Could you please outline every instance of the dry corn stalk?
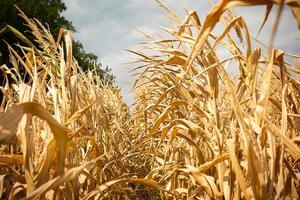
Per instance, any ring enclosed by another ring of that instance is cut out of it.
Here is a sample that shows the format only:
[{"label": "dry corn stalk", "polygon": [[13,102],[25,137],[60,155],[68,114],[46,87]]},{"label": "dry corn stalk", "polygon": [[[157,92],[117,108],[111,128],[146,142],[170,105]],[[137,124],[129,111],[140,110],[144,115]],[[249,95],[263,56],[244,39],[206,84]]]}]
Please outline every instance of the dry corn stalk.
[{"label": "dry corn stalk", "polygon": [[[286,61],[291,58],[299,61],[300,56],[288,54],[277,48],[253,49],[247,26],[242,17],[234,15],[228,8],[235,6],[246,6],[267,4],[266,20],[273,3],[290,6],[299,25],[299,1],[294,0],[284,1],[235,1],[224,0],[214,5],[202,24],[196,11],[190,11],[183,20],[164,4],[157,0],[178,25],[175,29],[163,29],[172,36],[168,38],[156,38],[148,35],[144,45],[158,54],[130,51],[140,56],[141,66],[134,70],[139,74],[135,84],[136,97],[135,110],[130,114],[120,95],[119,89],[104,84],[94,71],[84,73],[72,58],[72,40],[70,31],[62,29],[56,42],[51,35],[38,21],[33,21],[22,15],[36,39],[37,46],[12,27],[6,27],[25,43],[28,47],[18,46],[24,52],[20,56],[10,45],[12,68],[0,66],[7,80],[6,85],[1,88],[4,98],[1,105],[0,130],[0,198],[53,199],[194,199],[264,199],[299,198],[299,161],[300,155],[299,122],[299,71],[296,66]],[[224,31],[218,35],[211,32],[218,21],[224,25]],[[230,55],[221,59],[219,55],[220,47]],[[21,74],[21,66],[27,75],[29,81],[24,81]],[[235,73],[230,74],[229,69]]]},{"label": "dry corn stalk", "polygon": [[[275,199],[288,197],[299,198],[300,191],[299,178],[299,160],[300,156],[299,139],[299,70],[286,60],[299,59],[299,55],[290,55],[279,49],[273,48],[263,49],[259,48],[253,49],[247,26],[242,17],[234,15],[229,9],[234,6],[248,6],[268,3],[265,1],[228,1],[224,0],[215,5],[207,15],[203,24],[195,11],[190,11],[175,29],[163,29],[171,36],[167,38],[156,38],[147,36],[147,41],[142,44],[148,48],[145,52],[131,51],[139,56],[137,62],[142,64],[136,70],[138,77],[135,83],[137,101],[134,115],[136,123],[144,138],[148,140],[146,152],[152,152],[155,159],[154,167],[147,177],[158,181],[166,189],[173,192],[183,199],[221,198],[230,199]],[[300,5],[298,1],[285,2],[291,7],[297,21],[299,22],[298,10]],[[220,22],[224,25],[224,30],[221,34],[217,35],[212,32],[215,25]],[[178,17],[174,15],[171,9],[162,4],[174,21],[178,21]],[[221,59],[219,49],[226,52],[227,57]],[[283,6],[282,1],[268,1],[269,4],[276,3]],[[269,17],[267,11],[265,20]],[[231,75],[228,70],[233,71]]]}]

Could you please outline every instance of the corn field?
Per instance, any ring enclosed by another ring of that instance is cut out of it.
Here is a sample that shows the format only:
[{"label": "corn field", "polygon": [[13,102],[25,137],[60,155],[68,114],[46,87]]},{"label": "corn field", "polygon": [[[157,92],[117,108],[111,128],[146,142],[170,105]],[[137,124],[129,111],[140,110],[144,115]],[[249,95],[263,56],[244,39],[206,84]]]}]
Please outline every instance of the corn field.
[{"label": "corn field", "polygon": [[[161,1],[156,0],[175,25],[171,28],[164,28],[161,34],[151,35],[144,33],[145,39],[142,45],[145,49],[140,51],[129,50],[136,58],[135,67],[132,71],[136,78],[134,85],[135,102],[130,109],[124,102],[118,88],[101,81],[95,70],[83,72],[72,55],[72,38],[70,30],[61,29],[57,39],[37,20],[30,19],[20,10],[21,15],[35,39],[36,45],[17,30],[10,26],[5,27],[27,45],[8,44],[12,67],[0,66],[6,82],[1,89],[3,96],[0,109],[0,199],[226,199],[300,199],[300,54],[286,52],[273,46],[276,31],[283,7],[287,5],[294,16],[295,29],[300,26],[300,2],[296,0],[223,0],[213,5],[202,22],[196,11],[187,11],[184,20]],[[266,16],[262,24],[269,19],[274,24],[269,44],[264,44],[251,37],[243,17],[235,14],[232,8],[238,6],[267,6]],[[267,18],[273,4],[277,4],[277,19]],[[222,34],[216,34],[212,31],[218,22],[223,28]],[[221,58],[221,51],[226,51],[226,58]],[[23,54],[17,53],[16,48],[20,49]]]}]

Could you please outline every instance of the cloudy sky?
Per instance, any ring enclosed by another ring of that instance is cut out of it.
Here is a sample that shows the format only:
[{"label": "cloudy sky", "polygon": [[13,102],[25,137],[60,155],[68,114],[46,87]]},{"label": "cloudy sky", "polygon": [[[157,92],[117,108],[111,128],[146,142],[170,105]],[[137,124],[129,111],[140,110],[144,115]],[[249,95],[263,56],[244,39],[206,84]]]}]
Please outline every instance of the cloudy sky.
[{"label": "cloudy sky", "polygon": [[[122,90],[125,101],[130,104],[134,101],[130,90],[133,79],[128,72],[131,65],[124,64],[131,61],[132,55],[123,49],[138,50],[137,43],[143,39],[142,35],[136,31],[137,28],[151,34],[159,30],[159,26],[168,27],[171,25],[167,18],[164,16],[163,11],[154,0],[63,0],[67,7],[67,11],[62,14],[67,18],[72,21],[77,31],[73,36],[82,42],[86,51],[94,53],[99,57],[102,64],[112,69],[112,73],[116,76],[116,83]],[[298,31],[295,21],[289,10],[285,8],[276,39],[275,46],[290,52],[300,52],[300,31]],[[184,18],[184,8],[192,9],[197,11],[202,22],[206,14],[210,9],[210,5],[207,0],[165,0],[162,1]],[[253,7],[251,8],[241,8],[235,9],[238,15],[243,15],[250,30],[250,34],[256,36],[264,15],[265,7]],[[263,41],[267,42],[269,37],[277,8],[278,7],[274,7],[267,24],[258,38]]]}]

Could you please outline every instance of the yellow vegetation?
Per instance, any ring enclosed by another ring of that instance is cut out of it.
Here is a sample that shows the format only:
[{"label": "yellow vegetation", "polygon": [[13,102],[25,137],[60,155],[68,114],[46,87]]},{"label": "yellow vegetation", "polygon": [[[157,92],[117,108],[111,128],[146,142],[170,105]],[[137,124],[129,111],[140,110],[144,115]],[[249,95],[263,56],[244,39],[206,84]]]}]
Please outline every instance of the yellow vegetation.
[{"label": "yellow vegetation", "polygon": [[[229,9],[234,6],[246,6],[276,3],[282,9],[283,1],[245,0],[224,0],[213,6],[202,24],[196,11],[190,11],[183,20],[164,4],[157,0],[177,26],[173,29],[163,29],[170,35],[166,38],[147,35],[144,44],[150,51],[141,52],[130,51],[138,56],[139,67],[133,70],[138,76],[134,86],[136,98],[132,114],[124,103],[118,89],[103,83],[94,71],[84,73],[72,57],[72,40],[70,31],[62,29],[56,42],[51,35],[38,21],[31,20],[21,13],[36,39],[39,46],[35,46],[11,26],[6,27],[26,43],[27,47],[19,46],[24,54],[18,55],[10,45],[12,68],[1,66],[7,82],[1,89],[5,96],[1,104],[0,129],[0,198],[11,199],[205,199],[298,199],[300,194],[300,147],[300,94],[299,67],[287,60],[299,61],[300,55],[293,55],[272,47],[272,42],[280,16],[274,22],[274,31],[270,36],[270,44],[253,50],[247,26],[242,17],[236,15]],[[289,0],[285,2],[291,8],[296,20],[300,24],[300,3],[296,0]],[[224,26],[223,32],[218,35],[211,32],[218,22]],[[218,49],[227,51],[228,57],[220,59]],[[20,65],[24,68],[29,80],[24,81]],[[234,74],[230,74],[228,68],[233,69]]]}]

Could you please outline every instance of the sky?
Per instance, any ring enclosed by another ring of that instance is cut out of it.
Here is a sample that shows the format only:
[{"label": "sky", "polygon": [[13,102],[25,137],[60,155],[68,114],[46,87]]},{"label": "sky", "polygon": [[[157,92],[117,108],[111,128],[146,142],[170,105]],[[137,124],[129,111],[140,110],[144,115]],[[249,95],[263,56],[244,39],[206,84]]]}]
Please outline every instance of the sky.
[{"label": "sky", "polygon": [[[135,50],[141,49],[138,44],[144,38],[142,34],[135,30],[139,29],[149,34],[153,34],[159,31],[161,27],[171,27],[171,23],[164,14],[164,10],[153,0],[62,0],[66,5],[67,9],[63,14],[68,20],[72,21],[76,31],[73,36],[82,43],[86,51],[96,54],[99,58],[103,66],[107,66],[112,69],[112,73],[116,78],[116,84],[121,88],[124,99],[128,104],[133,104],[133,96],[131,90],[134,79],[128,71],[135,66],[126,64],[135,57],[124,49]],[[289,52],[300,53],[300,32],[297,28],[297,24],[288,8],[285,8],[279,26],[274,46]],[[166,4],[184,19],[185,13],[184,8],[197,11],[201,21],[203,22],[206,14],[211,7],[207,0],[162,0]],[[264,16],[265,6],[254,6],[256,7],[239,8],[233,9],[237,14],[243,16],[247,24],[252,36],[256,36]],[[276,15],[277,7],[274,7],[264,28],[257,38],[260,40],[267,43],[269,38]]]}]

